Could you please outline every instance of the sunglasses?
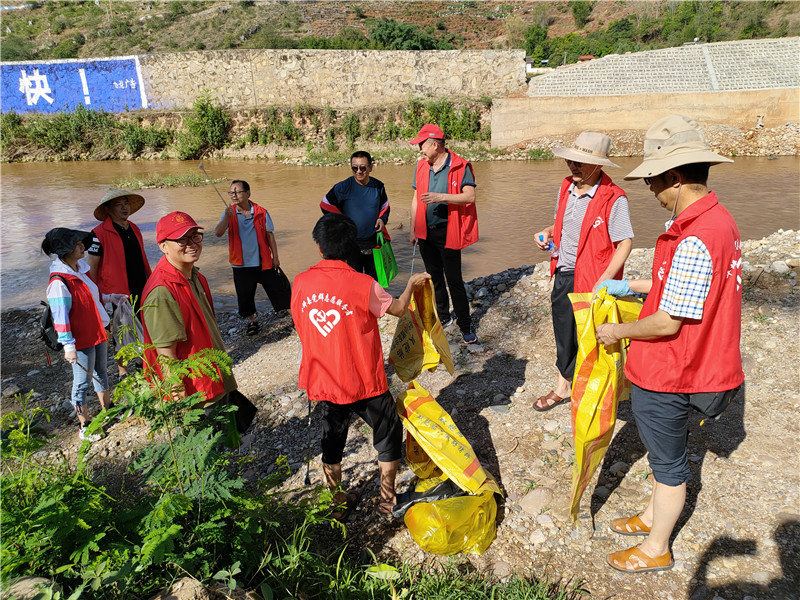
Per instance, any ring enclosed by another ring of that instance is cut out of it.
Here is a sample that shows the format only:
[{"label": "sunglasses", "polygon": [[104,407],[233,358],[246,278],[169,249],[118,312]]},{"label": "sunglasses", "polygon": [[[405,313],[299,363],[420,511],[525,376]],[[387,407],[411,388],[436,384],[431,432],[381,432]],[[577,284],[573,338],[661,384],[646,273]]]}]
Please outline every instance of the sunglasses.
[{"label": "sunglasses", "polygon": [[167,239],[164,241],[171,241],[177,243],[180,247],[185,248],[191,243],[197,245],[201,244],[203,240],[203,233],[196,232],[190,236],[185,236],[179,239]]},{"label": "sunglasses", "polygon": [[644,177],[643,180],[646,185],[650,186],[654,178]]},{"label": "sunglasses", "polygon": [[356,165],[351,165],[351,169],[354,173],[357,172],[365,172],[368,170],[368,166],[362,165],[354,166]]}]

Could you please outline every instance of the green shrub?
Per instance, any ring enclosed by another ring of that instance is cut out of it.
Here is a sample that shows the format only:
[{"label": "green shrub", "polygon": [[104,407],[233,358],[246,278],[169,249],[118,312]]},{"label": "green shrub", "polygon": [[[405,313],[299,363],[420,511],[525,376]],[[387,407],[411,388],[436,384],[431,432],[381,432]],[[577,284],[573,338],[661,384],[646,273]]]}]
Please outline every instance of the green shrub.
[{"label": "green shrub", "polygon": [[551,150],[544,148],[533,148],[529,149],[527,155],[529,160],[549,160],[555,158]]},{"label": "green shrub", "polygon": [[355,141],[360,137],[361,133],[360,121],[356,113],[350,112],[343,118],[342,127],[349,146],[351,148],[355,145]]},{"label": "green shrub", "polygon": [[232,123],[231,117],[225,109],[213,103],[209,91],[203,91],[194,102],[192,113],[185,121],[185,130],[178,134],[177,145],[178,156],[183,160],[200,158],[208,151],[214,149],[220,149],[225,146]]}]

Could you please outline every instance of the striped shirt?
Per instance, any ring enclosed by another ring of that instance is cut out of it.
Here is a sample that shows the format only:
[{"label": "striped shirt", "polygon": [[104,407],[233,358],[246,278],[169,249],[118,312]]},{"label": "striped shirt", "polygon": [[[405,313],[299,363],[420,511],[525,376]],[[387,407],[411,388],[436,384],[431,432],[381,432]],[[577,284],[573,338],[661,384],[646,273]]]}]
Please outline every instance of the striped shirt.
[{"label": "striped shirt", "polygon": [[[75,339],[71,329],[69,314],[72,307],[72,296],[66,284],[60,278],[54,278],[47,288],[47,300],[50,306],[55,330],[58,336],[58,342],[62,344],[67,352],[75,351]],[[88,276],[89,266],[83,258],[78,261],[78,272],[74,270],[58,258],[51,263],[50,270],[51,277],[55,273],[75,276],[81,279],[89,288],[104,326],[109,324],[109,316],[101,302],[97,286]]]},{"label": "striped shirt", "polygon": [[713,269],[712,261],[709,251],[701,240],[695,236],[689,236],[680,242],[673,257],[658,309],[660,309],[672,316],[698,320],[702,318],[704,305],[711,285]]}]

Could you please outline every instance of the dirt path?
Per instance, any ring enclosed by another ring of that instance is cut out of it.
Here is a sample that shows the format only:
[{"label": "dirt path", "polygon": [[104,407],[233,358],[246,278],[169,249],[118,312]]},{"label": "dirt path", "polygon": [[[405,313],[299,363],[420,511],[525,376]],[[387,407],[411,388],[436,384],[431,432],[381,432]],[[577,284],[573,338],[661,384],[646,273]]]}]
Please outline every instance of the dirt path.
[{"label": "dirt path", "polygon": [[[353,425],[344,461],[346,482],[367,484],[365,496],[347,524],[352,551],[372,550],[379,558],[419,563],[461,560],[500,577],[517,570],[560,581],[580,580],[594,598],[642,599],[800,599],[800,471],[797,464],[800,399],[798,371],[798,233],[781,231],[763,240],[744,242],[744,292],[742,346],[747,388],[720,420],[700,427],[698,415],[691,420],[689,448],[692,471],[687,508],[673,543],[676,565],[670,572],[633,577],[612,571],[604,564],[606,553],[629,546],[627,539],[608,533],[607,525],[614,517],[634,515],[645,506],[651,487],[648,468],[627,401],[620,406],[615,436],[602,467],[584,496],[577,530],[567,516],[573,457],[569,410],[565,405],[542,415],[531,410],[534,399],[550,389],[555,351],[549,313],[549,277],[544,263],[473,280],[470,285],[479,344],[462,346],[457,331],[449,331],[456,372],[452,377],[442,369],[422,376],[418,381],[436,397],[470,441],[483,464],[501,481],[508,498],[500,508],[496,540],[483,556],[438,557],[421,552],[402,523],[390,523],[376,517],[377,473],[368,428],[359,422]],[[276,456],[286,454],[295,473],[287,486],[303,484],[307,401],[296,389],[299,344],[290,319],[265,318],[260,335],[244,338],[241,320],[229,313],[218,315],[240,389],[261,407],[254,430],[246,436],[244,452],[255,458],[245,475],[253,480],[273,470]],[[77,428],[64,405],[72,381],[65,363],[59,358],[48,368],[35,332],[36,311],[9,310],[2,313],[3,413],[14,407],[13,392],[34,389],[38,403],[53,412],[54,451],[77,449]],[[99,462],[112,470],[124,467],[135,453],[141,429],[137,423],[113,424],[108,437],[92,446]],[[648,274],[652,251],[634,250],[626,271],[632,277]],[[319,425],[315,416],[312,427],[312,481],[321,482],[318,447]],[[386,316],[380,323],[386,353],[394,331],[395,320]],[[394,375],[390,384],[396,395],[404,386]],[[407,484],[410,472],[404,468],[399,479]]]}]

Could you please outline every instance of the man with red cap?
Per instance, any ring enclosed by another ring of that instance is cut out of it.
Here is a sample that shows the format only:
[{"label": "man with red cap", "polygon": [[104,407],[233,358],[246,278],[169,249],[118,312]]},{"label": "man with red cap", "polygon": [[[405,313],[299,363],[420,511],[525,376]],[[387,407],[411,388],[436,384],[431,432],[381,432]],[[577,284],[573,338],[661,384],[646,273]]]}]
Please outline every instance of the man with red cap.
[{"label": "man with red cap", "polygon": [[[214,311],[213,302],[206,278],[200,274],[195,264],[199,259],[202,251],[203,235],[201,229],[191,216],[182,212],[173,212],[160,219],[156,228],[156,237],[159,247],[164,255],[152,272],[143,292],[142,310],[145,342],[156,346],[156,350],[146,351],[146,362],[158,371],[158,354],[173,359],[185,359],[203,349],[212,347],[224,351],[224,346]],[[220,373],[220,378],[215,380],[208,376],[183,379],[184,389],[177,392],[187,397],[196,392],[204,393],[206,398],[200,405],[209,406],[237,387],[234,377]]]},{"label": "man with red cap", "polygon": [[426,124],[409,144],[418,145],[422,159],[418,160],[414,177],[409,240],[412,244],[419,243],[420,253],[434,286],[438,315],[444,327],[451,323],[449,290],[457,323],[464,341],[469,344],[477,341],[477,335],[473,332],[468,301],[461,270],[461,250],[478,240],[477,214],[475,204],[475,181],[471,164],[445,147],[445,135],[442,129],[434,124]]}]

